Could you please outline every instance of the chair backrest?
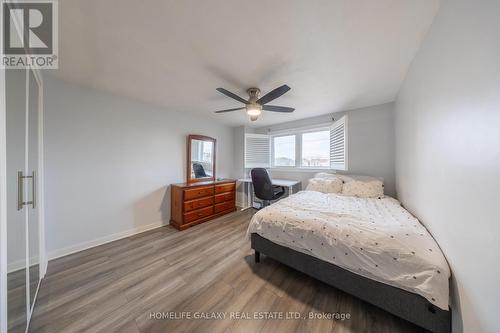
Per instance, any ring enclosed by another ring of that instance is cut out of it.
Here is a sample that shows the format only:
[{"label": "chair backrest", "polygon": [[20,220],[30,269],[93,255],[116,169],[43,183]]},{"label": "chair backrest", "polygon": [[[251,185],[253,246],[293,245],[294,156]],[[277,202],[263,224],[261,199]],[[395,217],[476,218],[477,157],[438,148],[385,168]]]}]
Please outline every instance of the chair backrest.
[{"label": "chair backrest", "polygon": [[193,163],[193,169],[195,177],[196,178],[200,178],[207,177],[207,174],[206,174],[204,169],[202,165],[198,163]]},{"label": "chair backrest", "polygon": [[268,172],[265,168],[255,168],[251,170],[251,175],[254,191],[256,197],[262,200],[272,200],[274,195],[272,182]]}]

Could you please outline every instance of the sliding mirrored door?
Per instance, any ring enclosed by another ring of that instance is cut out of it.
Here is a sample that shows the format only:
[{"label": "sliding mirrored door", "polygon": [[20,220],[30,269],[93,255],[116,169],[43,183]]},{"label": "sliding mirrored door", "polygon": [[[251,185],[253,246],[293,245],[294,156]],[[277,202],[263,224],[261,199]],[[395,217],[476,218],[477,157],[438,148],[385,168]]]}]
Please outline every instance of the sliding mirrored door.
[{"label": "sliding mirrored door", "polygon": [[22,205],[27,188],[24,177],[26,164],[26,125],[27,121],[26,112],[26,70],[7,70],[5,74],[6,96],[6,119],[7,187],[7,297],[8,332],[24,332],[26,328],[28,303],[27,290],[27,243],[26,212]]}]

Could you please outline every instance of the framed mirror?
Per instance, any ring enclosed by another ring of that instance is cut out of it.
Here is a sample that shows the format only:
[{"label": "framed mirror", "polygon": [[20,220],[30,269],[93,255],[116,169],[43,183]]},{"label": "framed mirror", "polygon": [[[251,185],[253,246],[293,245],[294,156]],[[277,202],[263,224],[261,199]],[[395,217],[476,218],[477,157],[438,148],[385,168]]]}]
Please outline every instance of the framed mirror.
[{"label": "framed mirror", "polygon": [[215,169],[216,155],[216,139],[210,137],[199,135],[189,135],[187,139],[187,182],[189,183],[215,180],[215,175],[216,167]]}]

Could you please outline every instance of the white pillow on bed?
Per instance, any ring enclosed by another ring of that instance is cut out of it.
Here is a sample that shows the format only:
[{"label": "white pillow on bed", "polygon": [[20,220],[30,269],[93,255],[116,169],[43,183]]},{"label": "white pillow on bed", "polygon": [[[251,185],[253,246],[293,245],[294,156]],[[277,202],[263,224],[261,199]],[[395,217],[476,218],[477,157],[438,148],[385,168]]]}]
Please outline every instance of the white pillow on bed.
[{"label": "white pillow on bed", "polygon": [[325,193],[341,193],[343,184],[342,180],[336,177],[334,178],[314,178],[310,179],[306,190],[311,191],[315,191]]},{"label": "white pillow on bed", "polygon": [[330,173],[322,172],[315,174],[314,178],[332,179],[334,178],[341,179],[344,183],[349,182],[354,180],[356,179],[352,177],[347,175]]},{"label": "white pillow on bed", "polygon": [[379,197],[379,198],[384,196],[384,191],[383,182],[380,180],[369,180],[365,181],[359,180],[352,180],[343,184],[342,191],[343,195],[359,197],[366,198],[374,198]]},{"label": "white pillow on bed", "polygon": [[338,175],[331,173],[323,172],[319,172],[314,175],[314,178],[334,178]]},{"label": "white pillow on bed", "polygon": [[[316,173],[313,178],[317,178],[328,179],[338,178],[342,179],[347,176],[335,173],[319,172],[320,173]],[[348,176],[347,178],[349,178]]]}]

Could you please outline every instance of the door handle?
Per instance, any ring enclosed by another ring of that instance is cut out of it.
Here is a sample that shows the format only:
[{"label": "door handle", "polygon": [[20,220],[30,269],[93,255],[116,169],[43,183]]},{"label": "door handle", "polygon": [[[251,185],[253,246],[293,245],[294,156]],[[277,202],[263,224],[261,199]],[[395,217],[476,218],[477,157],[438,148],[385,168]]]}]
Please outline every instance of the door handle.
[{"label": "door handle", "polygon": [[[36,182],[36,172],[34,171],[32,171],[31,179],[32,181],[32,200],[31,202],[33,210],[35,208],[36,208],[37,195],[36,192],[37,187]],[[28,203],[29,205],[29,202]]]},{"label": "door handle", "polygon": [[22,209],[24,204],[24,189],[23,182],[24,178],[23,173],[22,171],[18,171],[17,176],[18,193],[17,200],[17,209],[18,211]]},{"label": "door handle", "polygon": [[[22,209],[24,205],[29,205],[31,204],[33,209],[36,208],[36,201],[37,197],[36,194],[36,172],[34,171],[33,170],[31,176],[24,176],[22,171],[18,171],[17,177],[18,189],[18,194],[17,209],[18,211]],[[26,178],[31,178],[32,182],[32,200],[30,201],[25,202],[24,199],[24,179]]]}]

